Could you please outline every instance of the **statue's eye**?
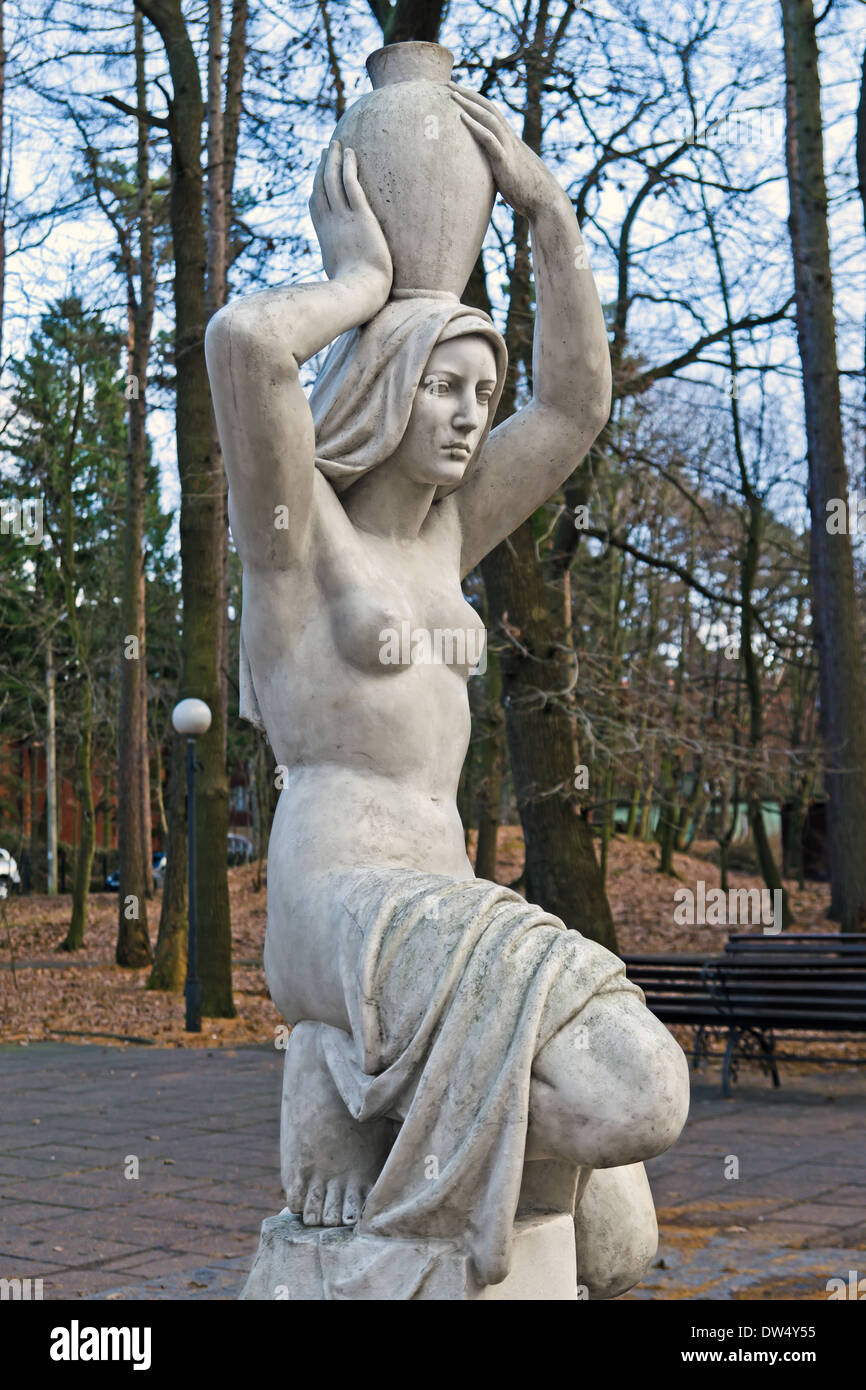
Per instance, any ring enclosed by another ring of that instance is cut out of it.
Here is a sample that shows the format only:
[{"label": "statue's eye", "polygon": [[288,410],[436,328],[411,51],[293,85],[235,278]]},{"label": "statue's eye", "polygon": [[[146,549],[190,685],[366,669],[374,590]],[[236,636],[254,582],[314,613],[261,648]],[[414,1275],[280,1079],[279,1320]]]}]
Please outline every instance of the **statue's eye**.
[{"label": "statue's eye", "polygon": [[483,390],[477,393],[477,399],[482,404],[489,404],[492,397],[492,392],[488,390]]},{"label": "statue's eye", "polygon": [[442,396],[448,393],[449,387],[449,383],[445,379],[433,376],[426,378],[424,385],[426,394],[434,396]]}]

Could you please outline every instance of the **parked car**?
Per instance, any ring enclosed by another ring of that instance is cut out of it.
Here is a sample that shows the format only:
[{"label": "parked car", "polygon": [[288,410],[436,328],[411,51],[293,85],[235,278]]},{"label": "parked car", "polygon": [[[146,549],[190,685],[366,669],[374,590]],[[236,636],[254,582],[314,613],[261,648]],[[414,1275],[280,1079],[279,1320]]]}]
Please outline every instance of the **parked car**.
[{"label": "parked car", "polygon": [[0,898],[8,897],[10,893],[19,889],[21,881],[16,861],[6,849],[0,849]]},{"label": "parked car", "polygon": [[[164,876],[166,861],[166,856],[164,852],[155,852],[152,856],[154,886],[161,889],[164,885]],[[106,877],[105,884],[106,891],[119,891],[119,871],[115,870]]]},{"label": "parked car", "polygon": [[[251,862],[254,856],[254,846],[248,838],[231,832],[227,839],[228,866]],[[155,887],[159,889],[164,888],[167,855],[163,852],[153,853],[153,874]],[[119,871],[113,871],[105,880],[106,891],[119,891]],[[4,895],[0,887],[0,896]]]},{"label": "parked car", "polygon": [[228,862],[230,866],[251,862],[254,856],[254,846],[248,838],[235,833],[228,833]]}]

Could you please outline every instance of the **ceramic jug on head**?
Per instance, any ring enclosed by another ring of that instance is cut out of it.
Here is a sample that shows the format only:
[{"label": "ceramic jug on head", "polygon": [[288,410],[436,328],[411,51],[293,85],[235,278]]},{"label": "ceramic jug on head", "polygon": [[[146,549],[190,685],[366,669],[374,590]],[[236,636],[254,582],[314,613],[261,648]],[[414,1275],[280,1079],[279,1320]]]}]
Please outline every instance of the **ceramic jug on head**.
[{"label": "ceramic jug on head", "polygon": [[436,43],[407,42],[387,46],[369,55],[366,65],[374,90],[360,98],[344,113],[333,136],[356,151],[360,183],[383,229],[392,256],[394,271],[392,296],[411,291],[449,292],[460,298],[479,254],[495,200],[495,187],[487,160],[462,120],[448,88],[454,54]]}]

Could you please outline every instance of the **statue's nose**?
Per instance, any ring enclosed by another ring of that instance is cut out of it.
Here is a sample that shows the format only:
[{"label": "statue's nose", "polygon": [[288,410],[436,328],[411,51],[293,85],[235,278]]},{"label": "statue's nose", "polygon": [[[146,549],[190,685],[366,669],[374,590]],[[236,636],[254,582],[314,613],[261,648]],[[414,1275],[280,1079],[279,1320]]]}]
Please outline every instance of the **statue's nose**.
[{"label": "statue's nose", "polygon": [[455,428],[469,432],[477,427],[479,422],[478,406],[474,396],[467,395],[458,402],[452,422]]}]

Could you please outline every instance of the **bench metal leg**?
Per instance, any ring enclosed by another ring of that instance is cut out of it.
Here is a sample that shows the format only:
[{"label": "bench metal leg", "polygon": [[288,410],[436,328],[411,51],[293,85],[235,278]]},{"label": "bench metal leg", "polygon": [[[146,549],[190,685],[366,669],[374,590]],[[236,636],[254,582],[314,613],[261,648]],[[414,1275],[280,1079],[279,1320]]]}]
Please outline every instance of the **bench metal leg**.
[{"label": "bench metal leg", "polygon": [[772,1028],[765,1033],[758,1034],[759,1041],[761,1046],[763,1055],[761,1061],[763,1070],[771,1076],[774,1088],[778,1088],[780,1084],[775,1055],[775,1038]]},{"label": "bench metal leg", "polygon": [[729,1098],[731,1093],[731,1085],[737,1081],[740,1059],[757,1060],[763,1073],[771,1077],[774,1088],[778,1088],[780,1084],[775,1052],[775,1038],[772,1030],[740,1029],[735,1026],[730,1026],[722,1070],[722,1093],[725,1098]]},{"label": "bench metal leg", "polygon": [[724,1098],[730,1098],[731,1092],[731,1083],[736,1081],[738,1069],[736,1051],[739,1038],[739,1030],[735,1027],[730,1027],[722,1068],[722,1093]]},{"label": "bench metal leg", "polygon": [[694,1042],[693,1056],[692,1063],[692,1069],[696,1071],[699,1069],[702,1059],[708,1052],[706,1037],[706,1030],[704,1025],[697,1026]]}]

